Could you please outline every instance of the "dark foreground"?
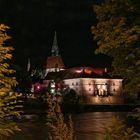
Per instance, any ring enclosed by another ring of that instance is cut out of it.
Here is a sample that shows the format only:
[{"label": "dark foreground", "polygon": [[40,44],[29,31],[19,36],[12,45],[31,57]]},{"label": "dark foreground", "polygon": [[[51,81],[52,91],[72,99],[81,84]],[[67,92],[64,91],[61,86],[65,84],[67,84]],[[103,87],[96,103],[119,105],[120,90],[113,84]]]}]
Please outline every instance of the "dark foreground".
[{"label": "dark foreground", "polygon": [[[62,110],[64,114],[68,114],[68,113],[72,115],[72,117],[74,128],[74,134],[76,138],[76,140],[104,140],[104,135],[105,129],[109,126],[111,122],[113,117],[118,116],[123,120],[125,120],[128,112],[131,112],[134,108],[139,107],[140,107],[140,105],[127,104],[119,105],[100,105],[80,104],[62,104]],[[26,104],[24,113],[22,114],[22,118],[18,122],[19,125],[22,130],[22,132],[17,133],[11,140],[47,140],[47,136],[46,117],[47,108],[45,104],[41,104],[41,105],[38,104],[34,105]]]}]

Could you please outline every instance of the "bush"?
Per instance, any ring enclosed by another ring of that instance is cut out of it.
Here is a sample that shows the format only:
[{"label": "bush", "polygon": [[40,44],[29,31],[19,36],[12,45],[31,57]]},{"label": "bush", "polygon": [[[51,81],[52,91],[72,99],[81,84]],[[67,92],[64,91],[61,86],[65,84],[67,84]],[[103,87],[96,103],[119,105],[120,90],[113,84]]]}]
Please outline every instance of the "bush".
[{"label": "bush", "polygon": [[140,134],[134,131],[134,127],[128,128],[126,126],[120,119],[121,118],[117,117],[112,119],[112,123],[107,129],[106,127],[105,134],[105,140],[140,140]]},{"label": "bush", "polygon": [[47,95],[48,110],[47,113],[47,120],[48,136],[48,140],[74,140],[73,131],[73,125],[72,120],[70,116],[69,117],[68,123],[65,123],[64,115],[63,115],[61,111],[60,106],[57,101],[55,101],[53,100],[53,96],[48,94]]},{"label": "bush", "polygon": [[70,91],[63,96],[63,103],[66,104],[75,104],[79,103],[80,98],[75,91],[76,90],[71,89]]}]

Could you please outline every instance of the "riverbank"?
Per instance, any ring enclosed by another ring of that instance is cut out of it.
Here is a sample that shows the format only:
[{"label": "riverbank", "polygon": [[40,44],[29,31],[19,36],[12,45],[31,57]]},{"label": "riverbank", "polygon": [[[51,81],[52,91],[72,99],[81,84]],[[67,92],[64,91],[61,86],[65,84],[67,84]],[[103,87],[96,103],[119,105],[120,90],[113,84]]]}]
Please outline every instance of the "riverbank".
[{"label": "riverbank", "polygon": [[64,104],[66,105],[62,105],[62,110],[65,112],[78,112],[76,113],[85,112],[99,112],[97,111],[102,112],[127,112],[131,111],[136,108],[140,108],[140,105],[130,104],[124,104],[120,105],[116,104],[108,105],[101,105],[85,104],[78,104],[74,105],[70,104]]},{"label": "riverbank", "polygon": [[[84,104],[61,104],[61,108],[64,113],[75,113],[92,112],[130,112],[134,109],[136,108],[140,108],[140,105],[132,104],[127,104],[117,105],[119,104],[106,105]],[[28,103],[28,106],[24,106],[23,113],[24,114],[46,114],[47,109],[47,105],[45,104],[43,104],[39,105],[41,104],[36,105],[38,104],[33,105],[35,104],[29,105]]]},{"label": "riverbank", "polygon": [[[109,112],[127,112],[131,111],[136,108],[140,108],[140,104],[92,104],[86,103],[70,102],[60,102],[60,104],[61,108],[64,113],[66,112],[67,113],[72,113],[89,112],[106,112],[104,111]],[[26,100],[23,104],[23,108],[24,114],[39,114],[46,113],[47,109],[47,101],[43,100],[27,99],[29,100]]]}]

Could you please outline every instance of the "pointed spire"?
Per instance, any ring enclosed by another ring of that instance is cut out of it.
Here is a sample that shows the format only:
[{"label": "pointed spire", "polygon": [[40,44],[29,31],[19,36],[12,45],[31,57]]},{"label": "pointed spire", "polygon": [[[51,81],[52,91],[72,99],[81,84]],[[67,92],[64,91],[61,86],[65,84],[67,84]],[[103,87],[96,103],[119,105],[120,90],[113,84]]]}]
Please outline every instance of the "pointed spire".
[{"label": "pointed spire", "polygon": [[28,58],[27,67],[27,71],[29,71],[31,66],[30,58]]},{"label": "pointed spire", "polygon": [[50,52],[52,52],[52,56],[58,56],[59,54],[58,46],[57,41],[57,36],[56,31],[55,31],[53,43],[52,47],[52,51]]}]

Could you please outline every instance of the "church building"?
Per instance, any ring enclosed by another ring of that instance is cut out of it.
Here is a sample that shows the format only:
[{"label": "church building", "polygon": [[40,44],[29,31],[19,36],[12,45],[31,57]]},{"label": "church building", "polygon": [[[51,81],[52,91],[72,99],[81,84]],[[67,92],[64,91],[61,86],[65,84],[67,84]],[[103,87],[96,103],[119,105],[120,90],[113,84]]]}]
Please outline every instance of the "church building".
[{"label": "church building", "polygon": [[52,49],[52,56],[47,57],[46,71],[46,75],[44,80],[44,84],[49,85],[47,84],[51,81],[55,82],[62,83],[67,87],[75,91],[77,95],[87,98],[89,103],[98,104],[118,104],[123,102],[122,87],[122,80],[124,79],[112,77],[109,76],[109,70],[106,68],[83,67],[77,67],[66,69],[65,69],[63,61],[60,55],[59,54],[57,40],[57,35],[55,31],[55,34]]},{"label": "church building", "polygon": [[64,64],[60,55],[59,54],[58,46],[57,41],[57,36],[55,31],[55,33],[52,47],[52,56],[49,56],[47,59],[46,70],[46,74],[44,75],[46,75],[50,72],[58,72],[62,70],[64,70]]}]

